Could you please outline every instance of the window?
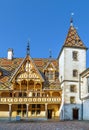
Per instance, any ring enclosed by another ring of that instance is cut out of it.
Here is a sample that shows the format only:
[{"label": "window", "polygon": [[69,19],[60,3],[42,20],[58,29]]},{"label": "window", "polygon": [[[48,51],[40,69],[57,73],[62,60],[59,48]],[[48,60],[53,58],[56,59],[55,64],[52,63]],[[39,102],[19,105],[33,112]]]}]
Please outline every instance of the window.
[{"label": "window", "polygon": [[19,92],[18,95],[20,97],[22,97],[22,92]]},{"label": "window", "polygon": [[21,114],[21,110],[17,110],[17,115]]},{"label": "window", "polygon": [[89,77],[87,77],[87,82],[88,92],[89,94]]},{"label": "window", "polygon": [[53,71],[49,71],[49,80],[53,80],[54,76]]},{"label": "window", "polygon": [[32,110],[31,113],[33,116],[35,114],[35,110]]},{"label": "window", "polygon": [[37,97],[40,97],[40,93],[37,93]]},{"label": "window", "polygon": [[45,75],[48,81],[49,80],[54,80],[54,72],[52,71],[47,71],[45,74]]},{"label": "window", "polygon": [[76,92],[76,86],[75,85],[71,85],[70,88],[70,92]]},{"label": "window", "polygon": [[26,108],[26,104],[23,104],[23,108]]},{"label": "window", "polygon": [[40,110],[37,110],[36,113],[38,116],[40,114]]},{"label": "window", "polygon": [[70,102],[71,104],[75,103],[75,97],[71,96],[70,98]]},{"label": "window", "polygon": [[18,104],[18,108],[21,108],[21,104]]},{"label": "window", "polygon": [[26,97],[28,95],[25,93],[23,93],[23,96]]},{"label": "window", "polygon": [[35,108],[35,104],[32,104],[32,108]]},{"label": "window", "polygon": [[40,108],[41,107],[40,104],[37,104],[37,108]]},{"label": "window", "polygon": [[72,54],[73,60],[78,60],[78,52],[77,51],[73,51]]},{"label": "window", "polygon": [[77,77],[78,75],[78,71],[77,70],[73,70],[73,77]]}]

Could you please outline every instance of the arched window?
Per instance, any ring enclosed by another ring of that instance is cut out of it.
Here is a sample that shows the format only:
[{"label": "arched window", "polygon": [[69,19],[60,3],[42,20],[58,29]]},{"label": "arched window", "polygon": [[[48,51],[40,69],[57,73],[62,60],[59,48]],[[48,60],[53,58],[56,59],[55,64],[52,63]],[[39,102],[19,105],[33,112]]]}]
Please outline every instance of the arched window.
[{"label": "arched window", "polygon": [[21,85],[21,90],[27,90],[27,81],[26,80],[22,80]]},{"label": "arched window", "polygon": [[19,83],[15,82],[14,87],[13,85],[14,90],[20,90],[20,86]]},{"label": "arched window", "polygon": [[34,81],[32,80],[31,79],[28,83],[28,88],[29,90],[33,90],[34,88]]},{"label": "arched window", "polygon": [[41,84],[39,83],[38,82],[35,86],[35,90],[38,91],[41,89]]}]

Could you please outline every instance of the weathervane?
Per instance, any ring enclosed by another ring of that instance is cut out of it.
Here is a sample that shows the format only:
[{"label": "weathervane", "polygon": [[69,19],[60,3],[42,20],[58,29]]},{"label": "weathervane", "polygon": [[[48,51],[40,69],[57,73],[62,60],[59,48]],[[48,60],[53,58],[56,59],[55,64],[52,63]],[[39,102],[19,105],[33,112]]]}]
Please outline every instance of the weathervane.
[{"label": "weathervane", "polygon": [[72,11],[71,15],[70,24],[70,26],[73,26],[73,17],[74,13]]}]

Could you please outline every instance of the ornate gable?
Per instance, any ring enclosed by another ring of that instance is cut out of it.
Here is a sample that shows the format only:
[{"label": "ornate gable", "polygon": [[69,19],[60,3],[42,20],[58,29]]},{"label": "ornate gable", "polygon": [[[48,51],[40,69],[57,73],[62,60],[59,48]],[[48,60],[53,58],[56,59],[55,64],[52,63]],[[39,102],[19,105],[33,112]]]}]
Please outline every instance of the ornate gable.
[{"label": "ornate gable", "polygon": [[25,80],[32,80],[39,81],[43,82],[44,80],[39,71],[35,65],[33,61],[29,55],[26,56],[26,57],[19,66],[14,73],[11,78],[10,81],[11,82]]},{"label": "ornate gable", "polygon": [[45,70],[56,70],[55,66],[54,65],[50,60],[44,69]]}]

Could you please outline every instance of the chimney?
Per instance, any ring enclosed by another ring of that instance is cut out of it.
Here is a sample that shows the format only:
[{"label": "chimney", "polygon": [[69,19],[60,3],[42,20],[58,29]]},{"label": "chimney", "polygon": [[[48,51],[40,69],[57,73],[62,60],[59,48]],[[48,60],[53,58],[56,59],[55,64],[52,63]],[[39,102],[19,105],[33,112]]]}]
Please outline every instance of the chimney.
[{"label": "chimney", "polygon": [[8,54],[7,58],[8,60],[12,60],[13,58],[13,49],[9,48],[8,50]]}]

